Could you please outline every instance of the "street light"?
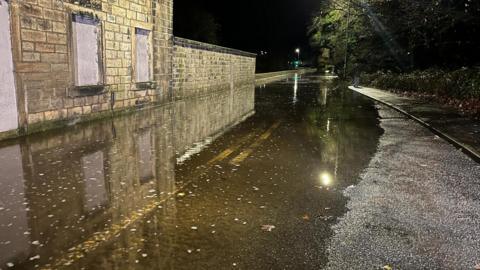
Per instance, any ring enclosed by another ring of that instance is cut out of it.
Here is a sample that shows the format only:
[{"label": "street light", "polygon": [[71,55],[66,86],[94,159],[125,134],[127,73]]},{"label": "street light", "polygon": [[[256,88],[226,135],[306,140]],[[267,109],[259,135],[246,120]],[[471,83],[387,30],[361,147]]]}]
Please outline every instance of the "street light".
[{"label": "street light", "polygon": [[294,51],[296,52],[298,57],[298,61],[300,61],[300,49],[298,48]]}]

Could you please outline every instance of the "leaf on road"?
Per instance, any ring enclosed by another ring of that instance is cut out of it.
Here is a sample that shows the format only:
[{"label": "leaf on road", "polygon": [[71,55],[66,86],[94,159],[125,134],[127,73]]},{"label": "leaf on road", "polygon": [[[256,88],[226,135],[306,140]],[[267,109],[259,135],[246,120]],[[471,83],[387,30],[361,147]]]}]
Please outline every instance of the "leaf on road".
[{"label": "leaf on road", "polygon": [[270,232],[274,229],[277,228],[273,225],[262,225],[262,230]]}]

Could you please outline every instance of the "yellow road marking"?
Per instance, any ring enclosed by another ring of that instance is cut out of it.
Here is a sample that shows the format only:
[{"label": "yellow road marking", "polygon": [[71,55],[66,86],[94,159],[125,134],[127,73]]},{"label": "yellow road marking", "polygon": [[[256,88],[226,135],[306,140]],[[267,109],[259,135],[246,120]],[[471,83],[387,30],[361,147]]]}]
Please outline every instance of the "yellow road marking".
[{"label": "yellow road marking", "polygon": [[253,143],[250,146],[250,147],[240,153],[240,154],[230,161],[230,164],[237,166],[252,154],[255,148],[259,147],[261,144],[271,136],[273,131],[279,127],[281,123],[280,121],[277,121],[264,133]]},{"label": "yellow road marking", "polygon": [[213,165],[212,164],[223,160],[239,149],[242,145],[252,137],[253,137],[254,133],[250,133],[244,137],[236,144],[228,148],[212,159],[206,164],[211,165]]}]

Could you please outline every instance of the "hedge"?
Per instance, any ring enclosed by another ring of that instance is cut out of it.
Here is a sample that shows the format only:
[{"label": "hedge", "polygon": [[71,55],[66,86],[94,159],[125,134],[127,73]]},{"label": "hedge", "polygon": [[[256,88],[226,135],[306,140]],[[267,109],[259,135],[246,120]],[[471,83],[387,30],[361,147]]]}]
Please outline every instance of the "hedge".
[{"label": "hedge", "polygon": [[378,72],[371,74],[365,74],[361,76],[361,81],[363,85],[382,89],[416,93],[420,93],[442,97],[449,97],[457,99],[475,99],[480,98],[480,69],[473,68],[471,69],[463,69],[452,71],[435,70],[433,69],[402,74]]}]

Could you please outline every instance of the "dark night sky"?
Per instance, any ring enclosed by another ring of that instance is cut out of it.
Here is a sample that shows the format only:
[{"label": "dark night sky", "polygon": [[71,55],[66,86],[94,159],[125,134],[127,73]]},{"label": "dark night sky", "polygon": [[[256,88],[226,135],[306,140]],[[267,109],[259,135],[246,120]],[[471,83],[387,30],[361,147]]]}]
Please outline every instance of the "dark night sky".
[{"label": "dark night sky", "polygon": [[221,27],[219,35],[219,45],[225,46],[248,51],[258,53],[262,50],[267,51],[272,55],[282,58],[292,57],[295,47],[301,47],[305,56],[308,51],[308,46],[307,29],[312,13],[316,11],[316,7],[321,0],[244,0],[240,1],[224,0],[174,0],[174,29],[175,34],[181,37],[190,38],[188,33],[182,33],[176,30],[175,26],[183,23],[189,19],[185,18],[192,9],[203,9],[212,14],[217,22]]}]

